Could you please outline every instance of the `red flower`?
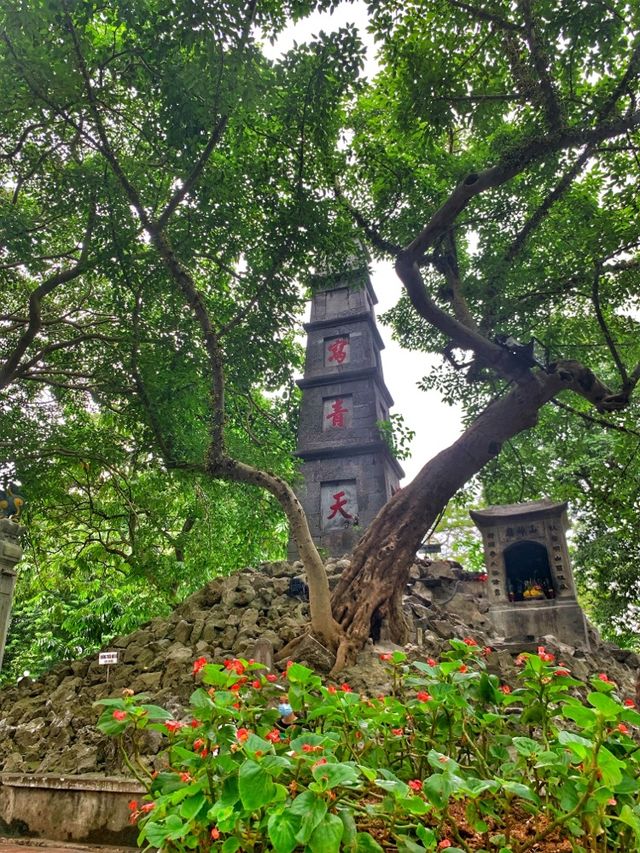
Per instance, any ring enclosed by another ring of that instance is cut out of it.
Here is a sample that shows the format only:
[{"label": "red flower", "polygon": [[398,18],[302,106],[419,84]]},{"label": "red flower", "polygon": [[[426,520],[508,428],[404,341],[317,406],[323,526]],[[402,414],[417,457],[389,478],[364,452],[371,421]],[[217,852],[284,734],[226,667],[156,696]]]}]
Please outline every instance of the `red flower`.
[{"label": "red flower", "polygon": [[566,677],[570,676],[570,672],[566,669],[559,669],[554,672],[554,676],[561,677]]},{"label": "red flower", "polygon": [[610,798],[608,801],[608,805],[614,806],[617,805],[617,800],[614,798]]},{"label": "red flower", "polygon": [[200,727],[201,723],[201,722],[195,719],[192,719],[189,724],[190,727],[195,729],[196,728]]},{"label": "red flower", "polygon": [[443,840],[439,842],[438,847],[440,850],[448,848],[452,846],[452,842],[451,841],[447,839],[443,839]]},{"label": "red flower", "polygon": [[515,665],[520,667],[525,665],[527,660],[527,655],[523,653],[518,655],[515,660]]},{"label": "red flower", "polygon": [[463,641],[466,645],[470,647],[474,647],[478,645],[477,643],[473,638],[469,637],[464,637]]},{"label": "red flower", "polygon": [[193,777],[187,772],[181,772],[180,774],[180,778],[182,782],[187,784],[193,781]]},{"label": "red flower", "polygon": [[266,675],[266,679],[271,683],[273,683],[277,681],[278,680],[278,676],[276,674],[270,673]]},{"label": "red flower", "polygon": [[146,814],[153,810],[155,807],[155,802],[151,802],[149,803],[143,804],[140,808],[140,812],[144,814]]},{"label": "red flower", "polygon": [[403,735],[404,733],[404,729],[402,728],[392,728],[391,730],[394,735],[399,736]]},{"label": "red flower", "polygon": [[248,738],[250,733],[248,729],[244,728],[238,728],[236,737],[238,741],[242,743],[246,742]]},{"label": "red flower", "polygon": [[242,684],[239,682],[237,682],[229,686],[230,691],[234,692],[238,692],[241,688]]},{"label": "red flower", "polygon": [[207,663],[206,657],[202,656],[194,661],[193,666],[192,673],[194,676],[198,674]]},{"label": "red flower", "polygon": [[348,683],[344,683],[340,685],[340,690],[343,692],[348,693],[352,692],[352,689]]},{"label": "red flower", "polygon": [[245,667],[243,663],[238,659],[224,659],[224,666],[228,671],[232,671],[239,675],[243,675],[245,671]]},{"label": "red flower", "polygon": [[127,717],[127,712],[122,710],[114,710],[112,714],[112,717],[119,722],[125,720]]},{"label": "red flower", "polygon": [[272,743],[276,743],[280,741],[280,733],[278,729],[273,729],[265,735],[265,739]]},{"label": "red flower", "polygon": [[543,662],[553,662],[555,658],[554,654],[546,652],[545,646],[538,646],[538,655]]},{"label": "red flower", "polygon": [[170,720],[164,723],[164,727],[166,728],[169,733],[174,733],[186,725],[180,721]]},{"label": "red flower", "polygon": [[382,661],[387,661],[391,660],[392,656],[392,653],[388,652],[385,653],[381,653],[378,658]]},{"label": "red flower", "polygon": [[626,707],[630,707],[631,708],[635,707],[635,703],[633,699],[628,698],[626,699],[625,699],[623,703]]},{"label": "red flower", "polygon": [[598,678],[602,681],[606,683],[613,684],[614,682],[610,679],[606,673],[598,673]]},{"label": "red flower", "polygon": [[134,800],[130,801],[129,800],[128,807],[129,811],[133,812],[138,810],[138,802]]},{"label": "red flower", "polygon": [[194,741],[193,745],[193,749],[197,752],[201,751],[205,746],[205,742],[202,738],[198,738]]},{"label": "red flower", "polygon": [[308,743],[302,744],[302,751],[306,753],[312,753],[322,751],[323,747],[319,744],[317,745],[313,745]]},{"label": "red flower", "polygon": [[622,733],[625,734],[630,734],[630,731],[628,727],[624,723],[620,722],[617,726],[617,730]]},{"label": "red flower", "polygon": [[256,679],[257,680],[252,681],[251,686],[255,689],[261,689],[262,686],[262,682],[260,680]]},{"label": "red flower", "polygon": [[414,791],[419,792],[422,790],[423,784],[421,780],[415,779],[408,782],[408,786]]},{"label": "red flower", "polygon": [[482,651],[482,655],[485,657],[492,653],[493,649],[489,646],[485,646]]},{"label": "red flower", "polygon": [[461,664],[458,669],[459,669],[459,672],[464,673],[468,672],[468,668],[465,664]]},{"label": "red flower", "polygon": [[449,758],[447,756],[441,755],[438,759],[439,762],[445,764],[449,761]]},{"label": "red flower", "polygon": [[215,827],[211,829],[210,836],[212,840],[218,840],[220,837],[220,831]]},{"label": "red flower", "polygon": [[292,660],[288,660],[286,664],[286,670],[288,670],[294,663],[294,661]]},{"label": "red flower", "polygon": [[316,767],[325,765],[328,763],[326,758],[322,757],[312,764],[311,769],[313,769]]},{"label": "red flower", "polygon": [[337,692],[337,688],[335,686],[331,685],[329,685],[327,689],[329,694],[334,694]]},{"label": "red flower", "polygon": [[423,702],[427,702],[431,700],[432,698],[428,692],[424,691],[418,691],[416,695],[416,697],[419,701]]},{"label": "red flower", "polygon": [[427,663],[428,665],[433,667],[437,666],[437,660],[432,657],[428,657],[427,659]]},{"label": "red flower", "polygon": [[511,687],[508,685],[504,684],[499,687],[500,692],[501,692],[506,695],[510,694],[512,691],[511,692]]}]

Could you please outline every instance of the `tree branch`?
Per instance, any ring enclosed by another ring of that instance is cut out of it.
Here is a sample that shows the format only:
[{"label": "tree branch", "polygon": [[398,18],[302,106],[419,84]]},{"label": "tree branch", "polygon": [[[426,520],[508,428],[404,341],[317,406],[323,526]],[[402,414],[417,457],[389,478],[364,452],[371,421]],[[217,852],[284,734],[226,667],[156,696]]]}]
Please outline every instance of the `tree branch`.
[{"label": "tree branch", "polygon": [[80,255],[78,261],[73,267],[53,275],[32,291],[29,298],[28,325],[15,346],[12,352],[0,369],[0,389],[7,387],[13,380],[17,374],[23,356],[36,337],[42,326],[41,308],[42,299],[58,287],[82,275],[86,269],[90,242],[95,220],[95,204],[92,202],[82,243]]},{"label": "tree branch", "polygon": [[621,134],[632,128],[640,126],[640,109],[631,114],[591,128],[571,127],[558,132],[534,138],[506,153],[497,164],[477,173],[473,171],[453,190],[447,199],[433,215],[417,237],[400,253],[405,260],[414,262],[428,250],[446,231],[473,198],[489,189],[495,189],[522,172],[530,165],[549,155],[574,146],[593,144]]},{"label": "tree branch", "polygon": [[563,126],[563,114],[549,72],[548,61],[541,43],[537,27],[533,15],[532,0],[520,0],[519,4],[524,20],[524,30],[525,36],[536,73],[536,80],[541,96],[542,104],[550,129],[557,131]]},{"label": "tree branch", "polygon": [[606,322],[601,308],[599,287],[601,270],[600,266],[596,265],[593,278],[592,287],[592,300],[598,324],[602,332],[613,360],[617,368],[622,380],[622,386],[625,390],[629,385],[629,377],[625,366],[620,357]]},{"label": "tree branch", "polygon": [[337,198],[347,210],[357,224],[364,232],[372,244],[382,252],[397,257],[402,250],[401,246],[386,240],[344,196],[336,178],[334,182],[334,192]]},{"label": "tree branch", "polygon": [[514,32],[521,33],[523,29],[521,25],[512,22],[498,15],[461,0],[449,0],[449,5],[466,12],[475,19],[489,23],[492,23],[502,29]]},{"label": "tree branch", "polygon": [[191,193],[207,163],[211,154],[223,135],[228,123],[228,116],[223,115],[218,120],[203,151],[187,177],[173,194],[157,221],[157,225],[161,230],[165,227],[173,213],[187,195]]},{"label": "tree branch", "polygon": [[593,150],[593,146],[586,146],[572,166],[565,172],[557,183],[527,221],[511,243],[505,254],[505,259],[508,263],[512,262],[522,249],[531,233],[538,227],[555,202],[568,190],[574,180],[580,173],[583,166],[587,161]]},{"label": "tree branch", "polygon": [[640,432],[622,426],[588,414],[580,411],[561,401],[554,398],[549,401],[557,407],[581,418],[587,422],[613,430],[640,437]]}]

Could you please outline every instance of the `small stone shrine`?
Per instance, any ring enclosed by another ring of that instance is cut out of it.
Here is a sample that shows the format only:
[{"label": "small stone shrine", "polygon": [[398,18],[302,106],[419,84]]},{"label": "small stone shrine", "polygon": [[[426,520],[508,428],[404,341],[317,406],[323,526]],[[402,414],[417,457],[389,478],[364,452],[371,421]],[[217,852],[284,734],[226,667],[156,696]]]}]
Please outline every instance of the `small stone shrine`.
[{"label": "small stone shrine", "polygon": [[[352,268],[339,275],[327,275],[319,280],[312,299],[310,322],[306,323],[307,343],[304,377],[297,382],[302,392],[297,454],[303,461],[301,472],[304,483],[296,490],[306,512],[313,540],[331,556],[338,556],[350,551],[381,508],[395,491],[404,472],[381,437],[377,422],[387,420],[393,401],[383,379],[380,353],[384,346],[376,325],[374,306],[377,301],[363,257],[355,260]],[[292,557],[296,550],[290,546]]]},{"label": "small stone shrine", "polygon": [[567,504],[543,500],[513,505],[491,506],[484,510],[471,511],[470,515],[482,533],[488,580],[489,613],[496,632],[508,642],[534,641],[545,635],[553,635],[559,640],[588,650],[589,644],[585,617],[577,600],[565,535],[568,525]]}]

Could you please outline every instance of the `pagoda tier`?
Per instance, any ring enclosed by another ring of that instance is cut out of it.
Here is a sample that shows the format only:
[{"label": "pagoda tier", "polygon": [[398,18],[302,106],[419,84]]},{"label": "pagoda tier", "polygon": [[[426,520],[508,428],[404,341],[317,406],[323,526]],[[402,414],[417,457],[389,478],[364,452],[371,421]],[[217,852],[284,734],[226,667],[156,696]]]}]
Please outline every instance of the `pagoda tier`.
[{"label": "pagoda tier", "polygon": [[326,280],[316,291],[312,299],[310,322],[306,324],[307,342],[304,378],[298,381],[302,394],[297,455],[302,459],[301,474],[304,482],[296,490],[306,512],[314,542],[330,556],[338,556],[350,551],[382,507],[398,487],[404,472],[381,437],[378,422],[387,420],[393,401],[384,381],[380,354],[384,346],[376,325],[374,306],[377,301],[365,266]]}]

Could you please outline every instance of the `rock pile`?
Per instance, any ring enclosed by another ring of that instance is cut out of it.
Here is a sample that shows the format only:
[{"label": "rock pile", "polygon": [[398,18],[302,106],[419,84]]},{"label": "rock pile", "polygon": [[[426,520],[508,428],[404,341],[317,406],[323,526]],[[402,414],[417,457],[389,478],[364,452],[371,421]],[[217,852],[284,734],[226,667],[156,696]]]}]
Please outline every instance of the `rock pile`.
[{"label": "rock pile", "polygon": [[[298,582],[302,569],[301,563],[266,564],[212,582],[183,602],[168,619],[155,619],[128,636],[116,638],[108,647],[121,652],[121,662],[109,670],[98,663],[97,655],[58,665],[38,680],[23,679],[18,685],[0,691],[0,768],[6,772],[115,773],[122,771],[114,742],[95,729],[98,712],[92,703],[101,698],[120,694],[124,687],[151,695],[153,703],[165,706],[179,719],[194,687],[191,671],[192,660],[203,655],[216,662],[232,656],[251,657],[259,639],[268,642],[276,653],[288,642],[298,636],[309,617],[304,584]],[[466,581],[456,565],[448,561],[422,562],[413,567],[405,601],[405,613],[414,633],[416,653],[438,657],[450,638],[471,636],[481,645],[491,645],[494,650],[487,659],[490,668],[508,682],[515,672],[513,660],[516,651],[535,650],[535,644],[512,649],[491,635],[485,585],[477,579]],[[594,650],[591,654],[542,638],[579,679],[605,670],[627,695],[634,695],[638,655],[600,643],[594,632],[592,638]],[[378,646],[370,645],[362,654],[357,666],[344,675],[356,690],[375,694],[386,689],[386,671],[377,658],[380,650],[392,647],[385,640],[384,625]],[[326,651],[313,639],[296,658],[318,669],[331,662]],[[332,587],[341,571],[350,564],[347,560],[329,560],[326,565]],[[144,750],[152,756],[160,747],[160,735],[150,732]]]}]

